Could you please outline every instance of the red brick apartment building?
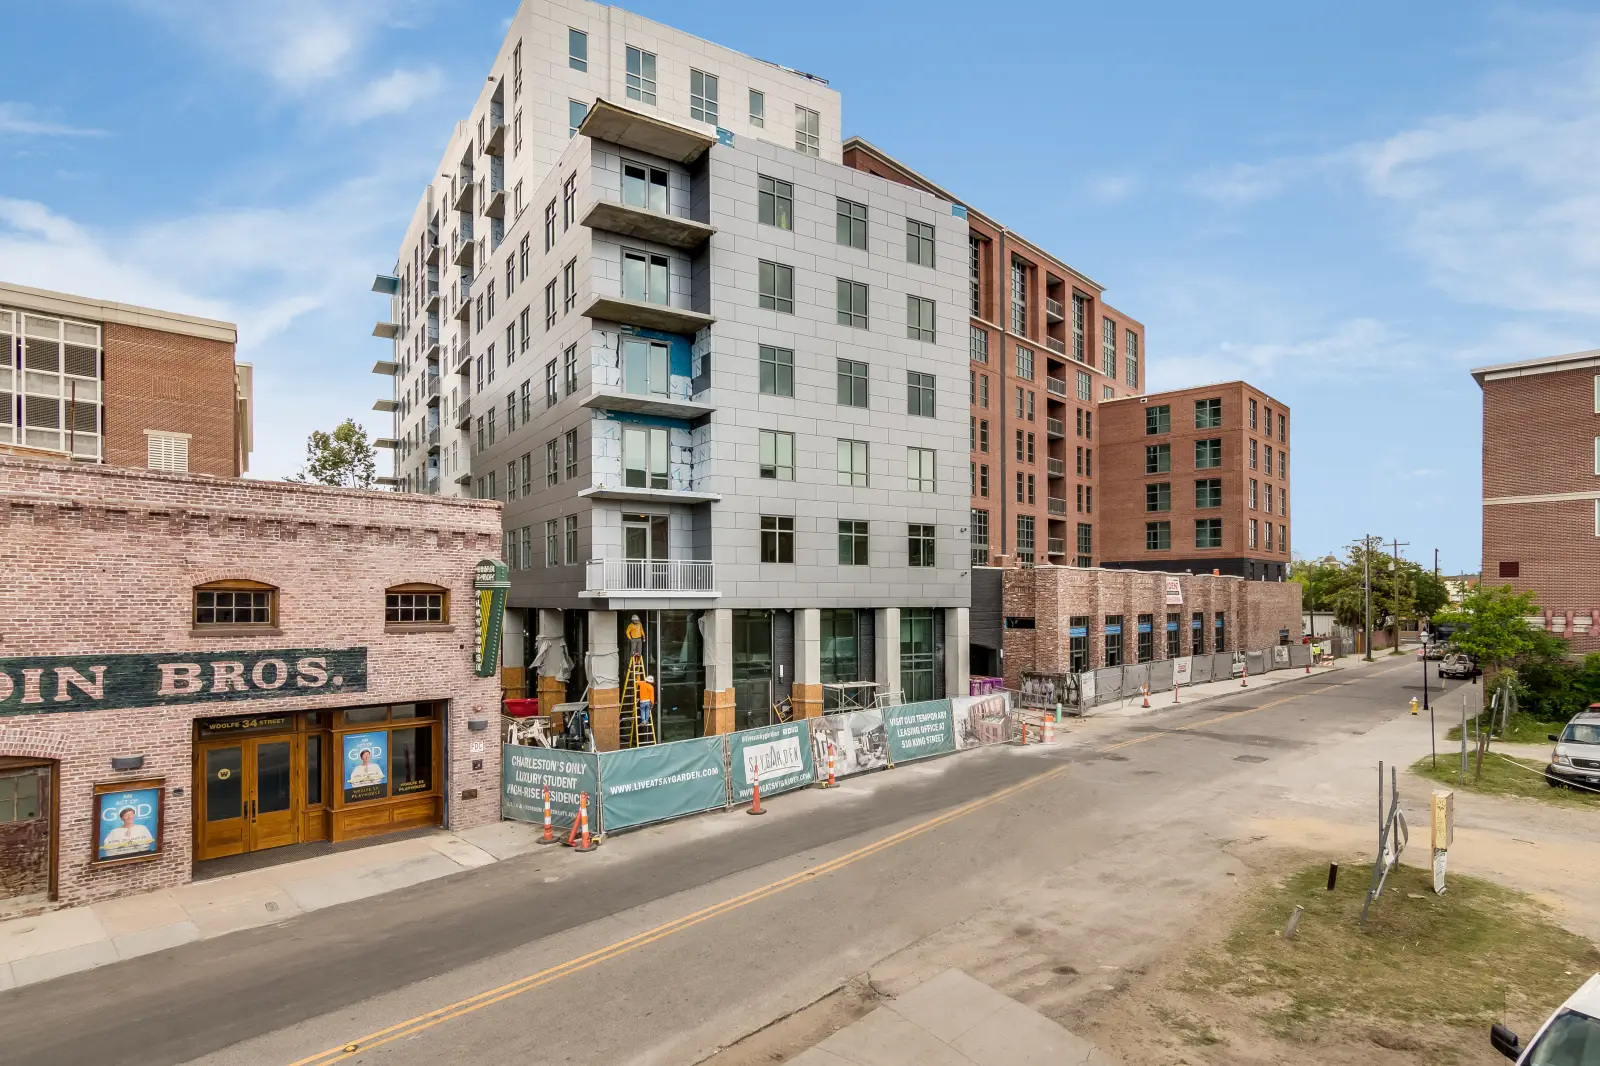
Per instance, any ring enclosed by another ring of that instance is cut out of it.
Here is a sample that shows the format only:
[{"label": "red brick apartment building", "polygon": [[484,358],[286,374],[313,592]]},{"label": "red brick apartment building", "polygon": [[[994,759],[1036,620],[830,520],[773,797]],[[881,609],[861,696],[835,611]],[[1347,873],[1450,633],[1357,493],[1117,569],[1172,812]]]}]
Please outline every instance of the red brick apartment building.
[{"label": "red brick apartment building", "polygon": [[1288,406],[1240,380],[1105,402],[1100,405],[1102,469],[1102,565],[1109,568],[1224,574],[1254,580],[1282,581],[1287,575],[1291,543],[1289,471],[1290,412]]},{"label": "red brick apartment building", "polygon": [[1106,512],[1097,498],[1100,403],[1141,393],[1145,384],[1144,325],[1104,302],[1104,287],[858,137],[844,142],[845,165],[933,193],[964,207],[970,230],[970,472],[972,491],[972,565],[1003,566],[1014,563],[1095,566],[1106,556],[1104,537],[1096,534]]},{"label": "red brick apartment building", "polygon": [[246,473],[252,446],[252,367],[235,362],[236,327],[230,323],[0,282],[0,451],[67,458],[85,462],[231,477]]},{"label": "red brick apartment building", "polygon": [[1483,581],[1537,593],[1543,627],[1570,640],[1575,651],[1600,651],[1600,349],[1472,370],[1483,397]]}]

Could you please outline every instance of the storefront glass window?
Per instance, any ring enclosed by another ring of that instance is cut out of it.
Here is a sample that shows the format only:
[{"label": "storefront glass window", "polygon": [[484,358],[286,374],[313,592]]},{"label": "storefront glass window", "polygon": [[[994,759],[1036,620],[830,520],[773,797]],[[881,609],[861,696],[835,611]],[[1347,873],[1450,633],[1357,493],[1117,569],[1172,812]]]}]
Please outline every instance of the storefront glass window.
[{"label": "storefront glass window", "polygon": [[901,661],[901,682],[904,699],[909,703],[938,698],[937,674],[943,665],[938,663],[935,628],[935,611],[930,608],[907,608],[901,610],[900,623]]},{"label": "storefront glass window", "polygon": [[322,754],[323,736],[311,733],[306,739],[306,793],[308,806],[323,803]]},{"label": "storefront glass window", "polygon": [[735,728],[742,729],[768,724],[771,714],[773,669],[772,624],[771,612],[766,610],[735,610],[733,614],[732,659],[736,717]]},{"label": "storefront glass window", "polygon": [[387,719],[388,708],[384,706],[375,706],[373,707],[360,707],[347,709],[343,712],[344,722],[349,723],[360,723],[381,722]]},{"label": "storefront glass window", "polygon": [[397,796],[430,791],[432,787],[432,748],[433,730],[431,726],[417,728],[392,730],[390,734],[391,742],[390,760],[393,794]]}]

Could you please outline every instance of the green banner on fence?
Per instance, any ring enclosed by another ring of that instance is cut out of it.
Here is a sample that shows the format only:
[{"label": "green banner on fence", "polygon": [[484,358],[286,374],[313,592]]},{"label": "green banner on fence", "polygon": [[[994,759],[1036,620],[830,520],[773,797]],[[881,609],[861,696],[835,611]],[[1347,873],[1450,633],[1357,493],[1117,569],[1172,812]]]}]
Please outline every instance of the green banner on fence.
[{"label": "green banner on fence", "polygon": [[888,751],[892,762],[899,763],[950,753],[956,750],[953,728],[952,703],[948,700],[935,700],[884,708],[884,721]]},{"label": "green banner on fence", "polygon": [[758,775],[764,796],[810,785],[814,780],[809,721],[803,720],[736,732],[730,735],[730,768],[734,802],[745,802],[753,797],[752,771]]},{"label": "green banner on fence", "polygon": [[716,736],[603,753],[599,757],[603,792],[602,801],[608,832],[722,807],[727,803],[723,759],[723,737]]},{"label": "green banner on fence", "polygon": [[503,818],[543,824],[543,789],[549,787],[553,824],[570,827],[577,815],[581,793],[588,792],[590,832],[596,835],[602,831],[598,757],[595,753],[536,747],[502,745],[502,814]]}]

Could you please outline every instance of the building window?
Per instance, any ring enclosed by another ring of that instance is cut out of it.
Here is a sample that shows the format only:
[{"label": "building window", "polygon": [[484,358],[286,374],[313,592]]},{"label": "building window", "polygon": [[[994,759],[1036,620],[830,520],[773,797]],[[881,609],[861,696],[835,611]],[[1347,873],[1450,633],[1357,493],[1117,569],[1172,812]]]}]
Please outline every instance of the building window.
[{"label": "building window", "polygon": [[560,545],[557,521],[552,519],[545,522],[545,567],[554,567],[560,564]]},{"label": "building window", "polygon": [[752,88],[749,92],[749,121],[752,126],[758,128],[764,128],[765,107],[765,100],[764,93]]},{"label": "building window", "polygon": [[978,383],[977,402],[980,407],[986,409],[989,407],[990,380],[988,374],[978,375]]},{"label": "building window", "polygon": [[761,345],[759,349],[759,390],[764,394],[793,397],[794,393],[794,353],[790,349]]},{"label": "building window", "polygon": [[576,173],[568,176],[563,183],[562,190],[563,218],[563,232],[567,231],[576,219]]},{"label": "building window", "polygon": [[1165,632],[1166,636],[1166,659],[1174,659],[1180,656],[1180,614],[1175,612],[1166,614]]},{"label": "building window", "polygon": [[569,99],[569,138],[576,136],[587,116],[588,105],[582,101]]},{"label": "building window", "polygon": [[1140,359],[1138,334],[1128,329],[1125,333],[1125,382],[1131,388],[1137,389],[1139,385],[1139,369]]},{"label": "building window", "polygon": [[1170,491],[1170,482],[1146,484],[1146,512],[1166,512],[1171,510]]},{"label": "building window", "polygon": [[1146,426],[1145,431],[1147,435],[1158,435],[1170,432],[1170,405],[1160,405],[1146,408]]},{"label": "building window", "polygon": [[794,437],[792,433],[764,430],[759,430],[759,478],[789,481],[794,481]]},{"label": "building window", "polygon": [[568,39],[569,47],[568,51],[569,65],[572,69],[582,72],[588,71],[587,40],[587,33],[577,29],[569,28]]},{"label": "building window", "polygon": [[1030,381],[1034,380],[1035,370],[1035,364],[1034,353],[1029,349],[1018,346],[1015,350],[1015,373],[1019,378]]},{"label": "building window", "polygon": [[506,416],[506,432],[508,435],[515,431],[517,423],[516,418],[517,414],[516,393],[513,391],[507,395]]},{"label": "building window", "polygon": [[[623,257],[622,295],[624,299],[666,305],[669,301],[668,283],[669,265],[668,256],[637,251],[625,251]],[[564,270],[564,278],[574,267],[570,264]],[[568,287],[567,303],[570,308],[572,298]]]},{"label": "building window", "polygon": [[1254,549],[1258,547],[1259,543],[1259,539],[1258,520],[1254,519],[1248,520],[1248,547]]},{"label": "building window", "polygon": [[1222,481],[1218,478],[1196,480],[1195,485],[1195,508],[1200,509],[1222,508]]},{"label": "building window", "polygon": [[565,435],[565,454],[566,458],[565,477],[571,479],[578,475],[578,429],[571,429]]},{"label": "building window", "polygon": [[544,250],[548,253],[553,247],[556,240],[556,200],[552,199],[547,205],[544,212]]},{"label": "building window", "polygon": [[1249,443],[1249,465],[1250,469],[1258,469],[1258,442],[1252,438]]},{"label": "building window", "polygon": [[1258,429],[1258,402],[1253,398],[1248,400],[1248,427],[1252,432]]},{"label": "building window", "polygon": [[1254,479],[1249,479],[1248,504],[1250,509],[1258,509],[1258,482]]},{"label": "building window", "polygon": [[193,588],[193,625],[197,627],[206,626],[238,626],[271,627],[276,624],[278,590],[272,586],[248,580],[231,580],[208,583]]},{"label": "building window", "polygon": [[1088,567],[1092,565],[1091,561],[1093,548],[1092,533],[1093,528],[1091,523],[1077,523],[1076,530],[1077,564],[1080,567]]},{"label": "building window", "polygon": [[554,328],[557,316],[557,281],[553,278],[545,287],[544,293],[545,313],[545,327],[547,331]]},{"label": "building window", "polygon": [[[496,437],[496,410],[492,407],[486,412],[487,426],[487,444],[491,446],[495,443]],[[493,475],[491,472],[490,476],[492,481]]]},{"label": "building window", "polygon": [[1069,669],[1076,674],[1089,670],[1089,657],[1088,628],[1090,620],[1088,616],[1070,616],[1068,633],[1069,637]]},{"label": "building window", "polygon": [[1207,518],[1195,520],[1195,548],[1222,548],[1222,518]]},{"label": "building window", "polygon": [[1222,428],[1222,402],[1220,398],[1199,400],[1195,402],[1195,428],[1201,429]]},{"label": "building window", "polygon": [[1124,644],[1122,630],[1123,615],[1107,615],[1105,619],[1104,631],[1105,651],[1105,667],[1115,667],[1123,665]]},{"label": "building window", "polygon": [[983,497],[988,498],[990,491],[990,469],[988,464],[979,464],[978,490],[978,494]]},{"label": "building window", "polygon": [[1115,380],[1117,367],[1116,362],[1116,322],[1108,318],[1102,318],[1102,371],[1110,380]]},{"label": "building window", "polygon": [[838,484],[853,487],[867,487],[869,483],[868,450],[868,442],[840,439],[837,442],[837,470]]},{"label": "building window", "polygon": [[1205,641],[1204,612],[1194,612],[1191,621],[1191,652],[1195,654],[1204,654],[1206,647]]},{"label": "building window", "polygon": [[1146,551],[1165,551],[1171,549],[1171,521],[1158,521],[1145,523]]},{"label": "building window", "polygon": [[930,493],[935,492],[935,450],[910,446],[907,450],[907,471],[908,485],[912,491]]},{"label": "building window", "polygon": [[718,121],[718,77],[691,68],[690,87],[690,114],[693,119],[716,125]]},{"label": "building window", "polygon": [[841,198],[836,198],[836,242],[841,245],[865,250],[867,246],[868,234],[867,206]]},{"label": "building window", "polygon": [[1214,617],[1214,651],[1223,652],[1227,650],[1225,619],[1225,613],[1218,611]]},{"label": "building window", "polygon": [[1087,299],[1074,291],[1072,298],[1072,334],[1073,356],[1076,361],[1086,364],[1086,337]]},{"label": "building window", "polygon": [[547,408],[555,406],[558,401],[557,370],[557,361],[553,359],[546,363],[544,371],[544,380]]},{"label": "building window", "polygon": [[794,560],[794,518],[787,516],[761,516],[760,546],[762,562],[792,564]]},{"label": "building window", "polygon": [[623,165],[622,188],[622,202],[626,205],[662,213],[668,212],[668,176],[666,170],[626,161]]},{"label": "building window", "polygon": [[[184,473],[189,470],[189,448],[190,434],[146,430],[147,442],[147,469],[169,472]],[[29,404],[24,408],[30,419],[35,416],[36,401],[28,396]],[[3,402],[8,405],[12,402],[11,395],[8,391]],[[6,351],[5,356],[9,359],[11,353]],[[12,413],[8,410],[5,414],[9,417]],[[68,407],[72,406],[69,400]]]},{"label": "building window", "polygon": [[1028,306],[1028,272],[1026,264],[1021,259],[1013,259],[1011,266],[1012,325],[1013,332],[1021,336],[1027,336]]},{"label": "building window", "polygon": [[1158,445],[1147,445],[1145,449],[1145,474],[1151,474],[1166,473],[1170,472],[1171,452],[1171,444],[1160,444]]},{"label": "building window", "polygon": [[820,114],[816,111],[797,105],[795,112],[795,128],[796,138],[795,147],[797,151],[815,157],[820,156]]},{"label": "building window", "polygon": [[936,331],[935,320],[936,314],[935,301],[907,295],[907,334],[910,339],[931,342],[936,341]]},{"label": "building window", "polygon": [[1265,522],[1265,537],[1264,550],[1270,552],[1274,550],[1273,545],[1273,526],[1271,522]]},{"label": "building window", "polygon": [[842,520],[838,522],[838,565],[869,565],[869,544],[868,521]]},{"label": "building window", "polygon": [[988,534],[989,511],[973,509],[970,515],[970,542],[971,566],[987,566],[989,549]]},{"label": "building window", "polygon": [[935,413],[936,381],[935,375],[912,371],[907,372],[908,414],[929,417],[933,417]]},{"label": "building window", "polygon": [[1278,416],[1278,438],[1280,442],[1286,443],[1286,416],[1281,413]]},{"label": "building window", "polygon": [[793,230],[793,187],[791,183],[764,176],[758,176],[758,223],[786,230]]},{"label": "building window", "polygon": [[656,57],[653,53],[645,52],[629,45],[626,49],[626,66],[625,91],[628,98],[652,105],[656,104]]},{"label": "building window", "polygon": [[651,395],[665,397],[669,394],[669,345],[662,341],[652,341],[624,335],[621,340],[621,353],[623,392],[634,395]]},{"label": "building window", "polygon": [[837,297],[837,320],[839,324],[863,329],[869,328],[869,290],[866,284],[839,278],[836,285]]},{"label": "building window", "polygon": [[1075,371],[1076,398],[1082,402],[1092,402],[1092,382],[1089,372],[1082,370]]},{"label": "building window", "polygon": [[868,367],[867,363],[839,358],[836,362],[837,378],[837,402],[842,405],[864,408],[869,406],[868,383]]},{"label": "building window", "polygon": [[438,586],[418,584],[397,585],[385,591],[385,621],[389,624],[442,624],[448,622],[448,591]]},{"label": "building window", "polygon": [[913,567],[932,567],[936,566],[935,555],[935,526],[928,524],[909,524],[908,529],[908,545],[909,565]]},{"label": "building window", "polygon": [[977,326],[971,326],[969,336],[969,355],[972,360],[981,363],[987,364],[989,360],[988,334],[986,330]]},{"label": "building window", "polygon": [[553,438],[546,443],[546,486],[553,486],[558,485],[560,470],[559,440]]},{"label": "building window", "polygon": [[578,561],[578,515],[568,515],[563,518],[564,534],[565,564],[574,566]]},{"label": "building window", "polygon": [[650,427],[625,427],[623,431],[623,449],[624,483],[626,487],[647,488],[664,490],[668,488],[668,437],[666,428]]},{"label": "building window", "polygon": [[1196,440],[1194,445],[1195,469],[1221,468],[1222,464],[1222,440],[1218,438]]},{"label": "building window", "polygon": [[982,256],[981,239],[975,235],[969,234],[969,312],[974,317],[981,317],[981,262]]},{"label": "building window", "polygon": [[935,265],[935,227],[931,224],[908,218],[906,233],[906,253],[908,263],[931,268]]},{"label": "building window", "polygon": [[1019,562],[1032,564],[1035,560],[1035,517],[1030,515],[1018,515],[1017,520],[1017,558]]},{"label": "building window", "polygon": [[989,423],[987,419],[981,419],[978,423],[978,451],[985,453],[989,452]]},{"label": "building window", "polygon": [[791,315],[794,311],[794,291],[793,268],[786,265],[765,261],[758,261],[758,298],[760,307]]},{"label": "building window", "polygon": [[1266,513],[1271,514],[1273,511],[1273,496],[1270,484],[1266,493],[1265,506]]},{"label": "building window", "polygon": [[563,380],[565,395],[571,396],[577,389],[577,344],[571,344],[563,351]]}]

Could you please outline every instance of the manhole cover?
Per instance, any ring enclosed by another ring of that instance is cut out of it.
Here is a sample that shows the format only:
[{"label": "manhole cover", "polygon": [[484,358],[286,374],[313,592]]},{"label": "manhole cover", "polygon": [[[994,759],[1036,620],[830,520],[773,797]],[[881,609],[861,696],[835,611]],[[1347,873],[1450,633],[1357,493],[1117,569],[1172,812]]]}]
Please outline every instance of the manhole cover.
[{"label": "manhole cover", "polygon": [[1235,761],[1250,763],[1259,763],[1267,761],[1266,757],[1254,755],[1240,755],[1235,757]]}]

